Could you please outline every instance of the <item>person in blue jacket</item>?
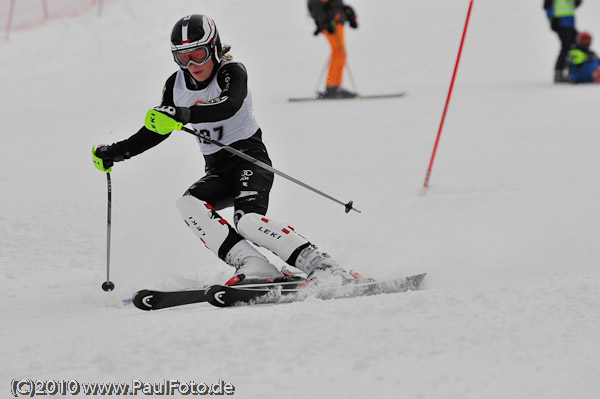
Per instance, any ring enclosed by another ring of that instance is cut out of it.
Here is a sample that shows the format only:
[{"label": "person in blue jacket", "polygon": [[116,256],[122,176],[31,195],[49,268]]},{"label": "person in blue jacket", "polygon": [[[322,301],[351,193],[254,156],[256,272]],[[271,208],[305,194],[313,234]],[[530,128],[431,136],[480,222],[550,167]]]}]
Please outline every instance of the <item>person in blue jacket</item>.
[{"label": "person in blue jacket", "polygon": [[600,60],[596,54],[590,49],[592,38],[590,33],[585,31],[578,34],[576,43],[569,52],[570,66],[570,80],[574,83],[592,83],[590,82],[600,83]]},{"label": "person in blue jacket", "polygon": [[554,81],[558,83],[563,82],[571,82],[568,73],[568,53],[574,43],[575,44],[577,33],[575,21],[575,9],[581,5],[582,0],[544,0],[544,5],[550,24],[551,29],[556,32],[561,43],[561,48],[555,64]]}]

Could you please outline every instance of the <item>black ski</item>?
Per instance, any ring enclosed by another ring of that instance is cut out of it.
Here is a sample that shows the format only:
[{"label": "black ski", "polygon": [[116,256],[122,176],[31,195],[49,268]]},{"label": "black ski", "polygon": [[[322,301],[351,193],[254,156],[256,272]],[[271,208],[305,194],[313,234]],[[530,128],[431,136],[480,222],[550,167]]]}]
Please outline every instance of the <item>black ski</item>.
[{"label": "black ski", "polygon": [[[161,291],[145,289],[135,292],[130,302],[139,309],[148,311],[161,309],[196,303],[207,302],[209,298],[207,292],[211,289],[222,287],[221,285],[208,286],[202,289],[196,289],[173,291]],[[255,288],[270,289],[274,287],[286,286],[288,288],[297,288],[306,280],[289,278],[289,281],[285,281],[273,283],[253,284],[240,285],[235,287],[246,288]]]},{"label": "black ski", "polygon": [[358,95],[354,97],[340,98],[322,98],[317,96],[309,97],[303,97],[289,98],[288,101],[291,102],[298,102],[319,101],[342,100],[357,100],[374,99],[393,98],[402,97],[408,93],[404,91],[402,92],[384,94],[362,95]]},{"label": "black ski", "polygon": [[218,307],[226,307],[240,305],[250,305],[272,303],[285,303],[301,301],[311,295],[321,299],[336,299],[375,295],[387,293],[396,293],[419,289],[426,275],[426,273],[382,282],[375,281],[337,286],[320,286],[301,288],[292,288],[274,284],[269,285],[245,286],[227,286],[213,285],[206,292],[208,303]]},{"label": "black ski", "polygon": [[132,303],[139,309],[148,311],[195,303],[203,302],[207,302],[206,289],[173,291],[159,291],[144,289],[135,293],[132,298]]}]

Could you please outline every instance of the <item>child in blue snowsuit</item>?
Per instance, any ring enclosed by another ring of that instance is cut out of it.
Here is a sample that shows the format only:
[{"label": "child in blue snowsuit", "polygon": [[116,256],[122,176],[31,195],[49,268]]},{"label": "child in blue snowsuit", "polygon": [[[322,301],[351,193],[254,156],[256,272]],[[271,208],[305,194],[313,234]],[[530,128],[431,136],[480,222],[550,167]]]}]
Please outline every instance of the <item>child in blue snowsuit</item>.
[{"label": "child in blue snowsuit", "polygon": [[593,82],[600,83],[600,60],[598,57],[590,48],[592,37],[588,32],[582,32],[577,37],[576,43],[569,52],[570,64],[570,80],[574,83],[586,83]]}]

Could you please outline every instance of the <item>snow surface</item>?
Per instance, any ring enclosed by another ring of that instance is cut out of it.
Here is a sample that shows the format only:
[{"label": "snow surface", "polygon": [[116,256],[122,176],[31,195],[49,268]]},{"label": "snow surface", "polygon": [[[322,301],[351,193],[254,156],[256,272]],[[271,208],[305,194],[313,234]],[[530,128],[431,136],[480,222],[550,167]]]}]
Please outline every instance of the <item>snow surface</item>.
[{"label": "snow surface", "polygon": [[[410,92],[402,99],[327,103],[287,103],[287,97],[312,94],[329,52],[325,39],[316,37],[304,1],[244,0],[130,0],[108,2],[100,19],[94,12],[74,18],[56,19],[35,30],[13,32],[9,42],[0,44],[2,144],[0,148],[0,280],[2,328],[0,332],[0,390],[6,398],[12,378],[75,379],[81,382],[158,382],[169,379],[210,383],[222,379],[236,386],[234,398],[465,398],[592,399],[600,396],[600,313],[598,144],[600,89],[594,85],[555,85],[550,82],[559,40],[549,28],[539,1],[476,1],[457,78],[427,196],[419,197],[444,105],[469,2],[423,0],[411,2],[353,0],[361,29],[347,31],[350,70],[360,93]],[[232,55],[248,67],[257,116],[275,167],[345,201],[352,200],[363,213],[344,214],[343,207],[277,177],[268,215],[290,225],[349,267],[379,279],[428,272],[425,291],[334,301],[310,300],[302,303],[222,310],[203,304],[147,313],[121,303],[137,290],[189,288],[226,280],[233,271],[208,252],[184,226],[173,203],[202,174],[204,165],[193,136],[176,134],[157,148],[113,168],[113,213],[111,278],[117,289],[109,294],[99,289],[106,276],[106,178],[91,165],[91,146],[126,139],[142,125],[146,110],[159,103],[164,80],[175,70],[168,44],[171,27],[178,18],[189,13],[204,13],[216,19],[224,42],[233,44]],[[600,3],[586,0],[578,13],[578,26],[600,37]]]}]

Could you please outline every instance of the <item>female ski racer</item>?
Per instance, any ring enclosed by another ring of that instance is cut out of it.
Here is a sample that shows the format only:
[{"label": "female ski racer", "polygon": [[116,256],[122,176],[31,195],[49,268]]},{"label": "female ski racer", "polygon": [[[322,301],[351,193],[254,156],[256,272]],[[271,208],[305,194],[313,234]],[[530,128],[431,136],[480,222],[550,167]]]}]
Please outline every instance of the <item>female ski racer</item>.
[{"label": "female ski racer", "polygon": [[[340,284],[361,280],[360,274],[347,272],[330,257],[287,225],[266,217],[270,191],[274,177],[272,173],[228,152],[213,144],[205,143],[198,139],[205,161],[206,175],[192,185],[177,202],[178,209],[192,232],[216,255],[226,263],[236,269],[234,276],[225,284],[232,285],[285,280],[284,274],[267,260],[250,242],[254,243],[275,253],[287,263],[301,270],[308,275],[308,281],[336,280]],[[247,72],[243,64],[234,61],[228,53],[231,47],[222,45],[217,27],[212,19],[204,15],[187,15],[176,23],[171,33],[171,49],[173,57],[180,69],[168,78],[164,87],[161,105],[153,109],[183,124],[191,123],[195,130],[209,132],[210,137],[265,163],[272,165],[262,138],[262,132],[253,115],[251,94],[247,86]],[[94,163],[98,169],[106,172],[114,163],[131,158],[157,145],[169,136],[156,133],[144,126],[129,138],[111,145],[99,145],[93,152]],[[234,206],[234,228],[216,212]]]}]

